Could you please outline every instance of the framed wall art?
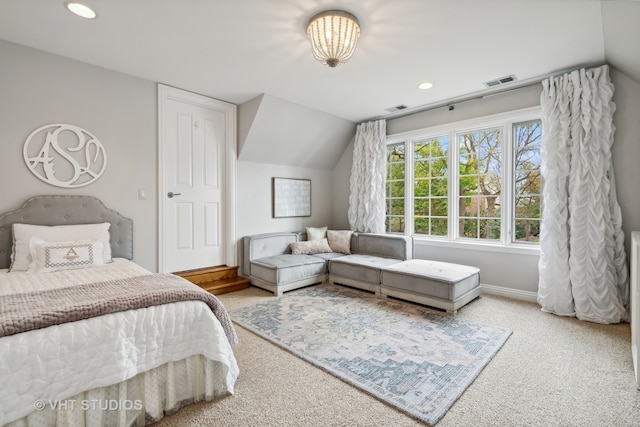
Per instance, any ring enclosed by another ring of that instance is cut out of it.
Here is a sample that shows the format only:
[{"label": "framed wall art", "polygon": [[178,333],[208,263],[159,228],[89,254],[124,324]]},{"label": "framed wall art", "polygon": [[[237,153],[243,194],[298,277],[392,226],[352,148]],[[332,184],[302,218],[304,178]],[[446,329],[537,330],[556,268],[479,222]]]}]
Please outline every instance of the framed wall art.
[{"label": "framed wall art", "polygon": [[300,179],[282,178],[272,177],[272,206],[273,218],[294,217],[307,217],[311,216],[311,180],[307,179]]}]

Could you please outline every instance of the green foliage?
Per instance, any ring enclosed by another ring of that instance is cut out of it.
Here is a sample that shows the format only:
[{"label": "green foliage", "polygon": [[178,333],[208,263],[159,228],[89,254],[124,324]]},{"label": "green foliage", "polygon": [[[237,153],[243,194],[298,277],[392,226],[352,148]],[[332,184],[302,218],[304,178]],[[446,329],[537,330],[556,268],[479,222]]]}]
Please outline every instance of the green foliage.
[{"label": "green foliage", "polygon": [[[448,212],[448,138],[444,137],[414,143],[414,162],[413,166],[414,172],[414,230],[415,234],[446,236],[448,232],[446,216]],[[446,218],[433,218],[438,216],[443,216]]]},{"label": "green foliage", "polygon": [[[446,136],[416,142],[412,144],[397,144],[388,147],[387,196],[387,231],[404,232],[404,207],[406,150],[410,149],[413,162],[413,191],[414,205],[411,211],[414,217],[414,234],[448,236],[449,196],[449,172],[448,155],[449,141]],[[458,224],[460,236],[479,239],[500,239],[503,196],[502,191],[502,175],[503,161],[502,157],[503,129],[498,127],[459,134],[457,141],[459,156],[457,168],[459,193],[456,197],[460,217]],[[515,147],[514,193],[513,208],[515,220],[515,240],[537,241],[539,234],[543,183],[540,171],[540,157],[541,123],[539,119],[515,124],[512,129]]]}]

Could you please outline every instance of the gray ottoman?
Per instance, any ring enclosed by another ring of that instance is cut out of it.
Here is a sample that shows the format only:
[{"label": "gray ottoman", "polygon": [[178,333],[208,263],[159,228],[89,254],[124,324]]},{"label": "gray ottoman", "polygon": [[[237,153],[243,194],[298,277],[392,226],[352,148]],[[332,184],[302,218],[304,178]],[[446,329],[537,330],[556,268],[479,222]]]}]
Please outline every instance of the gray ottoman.
[{"label": "gray ottoman", "polygon": [[480,290],[480,270],[476,267],[442,262],[418,259],[412,259],[381,268],[381,295],[399,298],[442,309],[455,314],[458,309],[479,296]]}]

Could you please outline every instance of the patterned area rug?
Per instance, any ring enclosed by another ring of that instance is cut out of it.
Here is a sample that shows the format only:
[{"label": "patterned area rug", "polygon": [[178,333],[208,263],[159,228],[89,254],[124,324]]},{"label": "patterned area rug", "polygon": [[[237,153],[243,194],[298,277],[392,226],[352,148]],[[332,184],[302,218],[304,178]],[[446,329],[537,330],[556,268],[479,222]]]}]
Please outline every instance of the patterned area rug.
[{"label": "patterned area rug", "polygon": [[429,424],[435,424],[473,381],[512,334],[507,329],[460,319],[442,312],[394,300],[377,298],[372,294],[345,287],[325,284],[286,293],[283,297],[232,311],[231,320],[383,401]]}]

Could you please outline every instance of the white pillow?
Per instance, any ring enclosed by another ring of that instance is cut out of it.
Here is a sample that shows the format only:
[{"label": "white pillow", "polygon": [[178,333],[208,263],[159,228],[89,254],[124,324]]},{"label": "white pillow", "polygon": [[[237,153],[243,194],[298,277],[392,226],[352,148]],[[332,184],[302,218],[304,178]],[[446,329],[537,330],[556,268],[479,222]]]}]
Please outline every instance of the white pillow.
[{"label": "white pillow", "polygon": [[318,228],[310,227],[306,227],[307,237],[307,241],[321,241],[326,238],[327,229],[328,227],[324,226],[326,227],[316,227]]},{"label": "white pillow", "polygon": [[348,230],[327,230],[327,237],[328,243],[333,252],[335,252],[347,254],[351,254],[350,245],[351,247],[351,238],[354,231]]},{"label": "white pillow", "polygon": [[32,238],[30,242],[30,252],[33,260],[28,271],[34,273],[44,273],[57,271],[100,266],[104,264],[103,259],[103,243],[100,241],[85,240],[64,242],[47,242],[37,238]]},{"label": "white pillow", "polygon": [[308,254],[328,253],[332,251],[328,244],[327,238],[320,241],[306,241],[290,243],[289,245],[293,255]]},{"label": "white pillow", "polygon": [[11,265],[9,271],[27,271],[33,259],[31,255],[29,246],[30,242],[33,237],[39,238],[47,242],[65,242],[83,240],[98,240],[102,242],[103,246],[102,252],[103,262],[107,263],[112,261],[109,230],[110,222],[95,224],[66,225],[56,226],[42,226],[17,223],[13,225],[13,249],[11,257]]}]

